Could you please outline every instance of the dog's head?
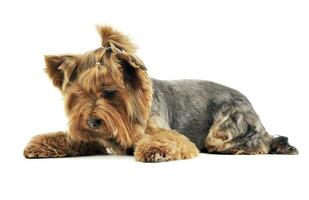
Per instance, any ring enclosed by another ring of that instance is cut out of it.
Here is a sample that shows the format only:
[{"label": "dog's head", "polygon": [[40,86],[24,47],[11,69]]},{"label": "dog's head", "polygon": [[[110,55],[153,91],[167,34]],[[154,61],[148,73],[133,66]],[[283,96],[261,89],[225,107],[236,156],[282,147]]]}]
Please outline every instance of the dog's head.
[{"label": "dog's head", "polygon": [[98,31],[101,37],[102,43],[101,47],[95,50],[87,52],[81,55],[45,56],[46,67],[46,71],[55,86],[61,90],[64,97],[65,107],[69,120],[69,135],[73,140],[84,141],[100,140],[107,141],[114,141],[124,149],[130,147],[138,138],[145,128],[150,111],[152,95],[151,82],[146,72],[146,69],[143,63],[135,54],[135,47],[126,36],[108,26],[98,26]]}]

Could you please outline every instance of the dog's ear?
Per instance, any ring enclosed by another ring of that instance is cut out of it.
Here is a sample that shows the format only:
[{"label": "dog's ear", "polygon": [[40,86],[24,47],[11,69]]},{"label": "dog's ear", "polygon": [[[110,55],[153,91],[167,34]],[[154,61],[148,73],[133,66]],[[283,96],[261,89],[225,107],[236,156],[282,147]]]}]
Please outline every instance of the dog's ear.
[{"label": "dog's ear", "polygon": [[120,51],[121,50],[117,49],[115,50],[114,51],[116,56],[122,68],[122,69],[124,76],[125,81],[132,86],[133,89],[138,89],[142,87],[142,78],[146,73],[146,68],[143,63],[142,60],[132,53],[126,52],[124,50]]},{"label": "dog's ear", "polygon": [[129,38],[118,31],[114,29],[110,26],[99,26],[98,24],[97,29],[99,34],[101,38],[102,46],[103,47],[107,48],[112,46],[112,45],[121,50],[124,50],[128,52],[133,53],[136,51],[136,46],[131,42]]},{"label": "dog's ear", "polygon": [[45,70],[48,75],[52,81],[54,85],[60,89],[61,89],[63,84],[65,80],[69,81],[71,78],[75,70],[77,61],[77,57],[72,55],[62,55],[58,56],[52,55],[45,55],[45,62],[46,66]]},{"label": "dog's ear", "polygon": [[124,62],[128,63],[126,64],[133,68],[138,69],[146,70],[146,68],[142,60],[134,54],[132,53],[127,52],[123,50],[120,50],[116,48],[113,48],[117,58],[123,62]]}]

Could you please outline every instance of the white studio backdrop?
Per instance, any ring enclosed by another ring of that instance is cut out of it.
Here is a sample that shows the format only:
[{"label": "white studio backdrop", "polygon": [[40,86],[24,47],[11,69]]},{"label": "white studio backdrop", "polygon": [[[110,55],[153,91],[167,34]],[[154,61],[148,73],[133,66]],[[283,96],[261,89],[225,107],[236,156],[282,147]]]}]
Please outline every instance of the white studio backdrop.
[{"label": "white studio backdrop", "polygon": [[[0,34],[1,76],[0,74],[1,103],[0,178],[0,199],[157,199],[294,199],[308,199],[307,185],[308,179],[308,152],[309,74],[308,70],[309,64],[309,1],[262,0],[258,1],[132,1],[90,1],[31,1],[0,1]],[[150,76],[159,79],[204,79],[218,82],[239,90],[249,98],[270,134],[289,136],[291,143],[299,149],[300,156],[223,156],[202,154],[199,158],[191,160],[157,164],[144,164],[135,162],[132,157],[122,156],[101,156],[63,159],[27,160],[22,157],[23,148],[32,136],[41,133],[66,129],[66,118],[64,114],[61,93],[54,88],[44,72],[43,54],[80,53],[100,47],[100,40],[95,28],[95,24],[109,24],[129,35],[139,47],[138,54],[146,64]]]}]

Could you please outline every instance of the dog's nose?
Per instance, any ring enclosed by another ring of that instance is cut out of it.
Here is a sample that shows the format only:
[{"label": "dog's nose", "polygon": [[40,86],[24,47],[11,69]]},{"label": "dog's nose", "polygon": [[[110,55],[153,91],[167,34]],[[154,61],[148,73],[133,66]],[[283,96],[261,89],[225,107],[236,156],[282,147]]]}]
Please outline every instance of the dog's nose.
[{"label": "dog's nose", "polygon": [[101,124],[101,120],[97,118],[92,118],[92,117],[88,119],[87,118],[86,124],[87,122],[88,127],[94,129],[99,128]]}]

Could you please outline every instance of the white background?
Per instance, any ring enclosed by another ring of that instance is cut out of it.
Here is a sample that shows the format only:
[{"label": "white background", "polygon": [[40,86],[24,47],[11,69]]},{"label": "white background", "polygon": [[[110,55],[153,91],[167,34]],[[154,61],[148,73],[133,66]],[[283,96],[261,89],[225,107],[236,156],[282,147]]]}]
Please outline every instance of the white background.
[{"label": "white background", "polygon": [[[0,199],[188,199],[308,199],[308,154],[309,72],[309,10],[308,1],[274,1],[270,0],[248,1],[126,1],[106,0],[94,1],[11,1],[0,1],[0,88],[1,159],[0,164]],[[102,156],[60,159],[27,160],[22,157],[23,148],[32,136],[41,133],[66,129],[66,119],[64,115],[62,98],[60,94],[52,85],[43,70],[43,54],[79,53],[99,47],[100,41],[95,29],[95,24],[111,24],[131,37],[139,46],[138,54],[148,67],[150,76],[161,79],[178,79],[183,78],[206,79],[218,82],[237,89],[247,95],[270,133],[288,136],[290,140],[300,151],[299,156],[224,156],[203,154],[199,158],[191,160],[157,164],[136,163],[132,157],[122,156]]]}]

